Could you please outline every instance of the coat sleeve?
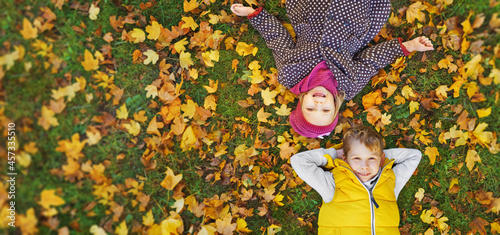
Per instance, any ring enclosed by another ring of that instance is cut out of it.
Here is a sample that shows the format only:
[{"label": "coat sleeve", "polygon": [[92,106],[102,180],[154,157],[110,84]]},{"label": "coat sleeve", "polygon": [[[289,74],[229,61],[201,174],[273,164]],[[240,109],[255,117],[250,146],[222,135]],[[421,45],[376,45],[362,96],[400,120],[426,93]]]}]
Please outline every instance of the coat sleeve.
[{"label": "coat sleeve", "polygon": [[386,158],[395,160],[393,168],[392,168],[395,174],[396,178],[395,187],[394,191],[397,199],[400,192],[404,186],[408,181],[414,172],[417,168],[421,159],[422,154],[421,151],[414,149],[398,148],[393,149],[388,149],[384,151]]},{"label": "coat sleeve", "polygon": [[273,50],[273,54],[276,60],[280,59],[279,55],[295,47],[295,43],[293,40],[291,35],[278,19],[274,15],[269,14],[264,8],[259,14],[249,19],[249,20],[252,25],[259,33],[264,39],[266,43],[267,47]]},{"label": "coat sleeve", "polygon": [[332,201],[334,195],[335,189],[335,185],[333,176],[331,172],[325,170],[320,167],[327,165],[328,162],[336,158],[336,153],[335,149],[325,149],[321,148],[319,149],[311,150],[299,153],[291,157],[290,161],[293,168],[299,177],[320,194],[320,195],[325,203]]},{"label": "coat sleeve", "polygon": [[379,70],[396,61],[396,59],[404,55],[399,42],[396,38],[389,41],[383,42],[366,48],[354,55],[351,64],[352,68],[344,68],[343,74],[345,77],[345,71],[349,70],[349,74],[353,76],[351,79],[344,79],[339,83],[340,89],[346,92],[345,100],[350,100],[363,89],[373,76],[377,74]]}]

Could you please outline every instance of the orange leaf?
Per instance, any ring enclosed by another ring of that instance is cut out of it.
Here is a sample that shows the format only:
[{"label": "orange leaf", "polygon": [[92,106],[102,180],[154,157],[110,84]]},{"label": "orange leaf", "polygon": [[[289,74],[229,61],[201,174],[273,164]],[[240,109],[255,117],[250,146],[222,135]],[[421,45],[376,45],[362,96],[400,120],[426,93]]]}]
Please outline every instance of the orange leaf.
[{"label": "orange leaf", "polygon": [[173,170],[168,167],[167,166],[167,170],[165,173],[166,175],[164,179],[161,183],[161,186],[168,190],[173,190],[177,184],[181,181],[183,177],[182,174],[175,175],[173,171]]},{"label": "orange leaf", "polygon": [[161,135],[158,129],[159,129],[163,128],[164,124],[162,122],[158,122],[156,121],[156,117],[155,115],[149,124],[147,129],[147,133],[150,134],[155,134],[159,136],[161,136]]},{"label": "orange leaf", "polygon": [[142,111],[137,112],[139,113],[134,113],[133,117],[135,118],[133,119],[139,122],[143,123],[148,120],[147,119],[147,118],[148,117],[144,116],[145,112],[144,110]]},{"label": "orange leaf", "polygon": [[184,12],[189,12],[195,9],[199,6],[199,2],[198,4],[197,0],[193,0],[189,1],[188,0],[184,0],[183,6]]}]

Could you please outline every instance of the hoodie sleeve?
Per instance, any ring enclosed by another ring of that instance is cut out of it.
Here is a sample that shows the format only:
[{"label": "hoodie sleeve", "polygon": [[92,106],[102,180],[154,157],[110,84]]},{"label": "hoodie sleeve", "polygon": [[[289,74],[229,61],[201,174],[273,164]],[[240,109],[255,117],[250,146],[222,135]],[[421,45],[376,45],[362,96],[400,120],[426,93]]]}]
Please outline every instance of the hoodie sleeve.
[{"label": "hoodie sleeve", "polygon": [[384,151],[386,158],[395,160],[393,168],[392,168],[395,174],[396,178],[395,187],[394,191],[397,199],[400,192],[404,186],[408,181],[414,172],[417,168],[421,159],[422,154],[421,151],[415,149],[399,148],[393,149],[388,149]]},{"label": "hoodie sleeve", "polygon": [[290,161],[293,168],[299,177],[320,194],[324,202],[329,203],[333,198],[335,190],[335,185],[332,173],[323,169],[322,166],[325,166],[337,157],[335,148],[325,149],[322,148],[298,153],[291,157]]}]

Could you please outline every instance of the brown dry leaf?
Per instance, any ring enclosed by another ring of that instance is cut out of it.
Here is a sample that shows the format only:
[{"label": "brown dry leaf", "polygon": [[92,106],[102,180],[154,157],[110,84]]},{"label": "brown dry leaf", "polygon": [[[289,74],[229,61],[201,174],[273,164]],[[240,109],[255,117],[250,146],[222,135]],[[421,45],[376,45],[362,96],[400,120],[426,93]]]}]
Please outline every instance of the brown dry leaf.
[{"label": "brown dry leaf", "polygon": [[474,234],[477,232],[482,235],[487,234],[487,232],[484,226],[486,226],[490,224],[485,220],[479,217],[476,217],[469,225],[469,226],[471,229],[472,234]]}]

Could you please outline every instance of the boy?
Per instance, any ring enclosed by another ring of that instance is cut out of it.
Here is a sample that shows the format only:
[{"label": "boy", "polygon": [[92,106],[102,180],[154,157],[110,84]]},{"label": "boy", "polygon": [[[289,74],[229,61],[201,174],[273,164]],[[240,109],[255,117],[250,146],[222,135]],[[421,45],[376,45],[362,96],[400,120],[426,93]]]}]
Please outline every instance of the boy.
[{"label": "boy", "polygon": [[384,144],[382,137],[371,128],[364,126],[356,126],[345,132],[343,139],[343,150],[327,149],[322,148],[299,153],[293,156],[290,161],[297,175],[320,194],[324,202],[319,212],[318,225],[318,234],[399,234],[399,212],[396,200],[398,195],[417,167],[421,158],[421,151],[414,149],[403,149],[405,148],[383,150]]}]

